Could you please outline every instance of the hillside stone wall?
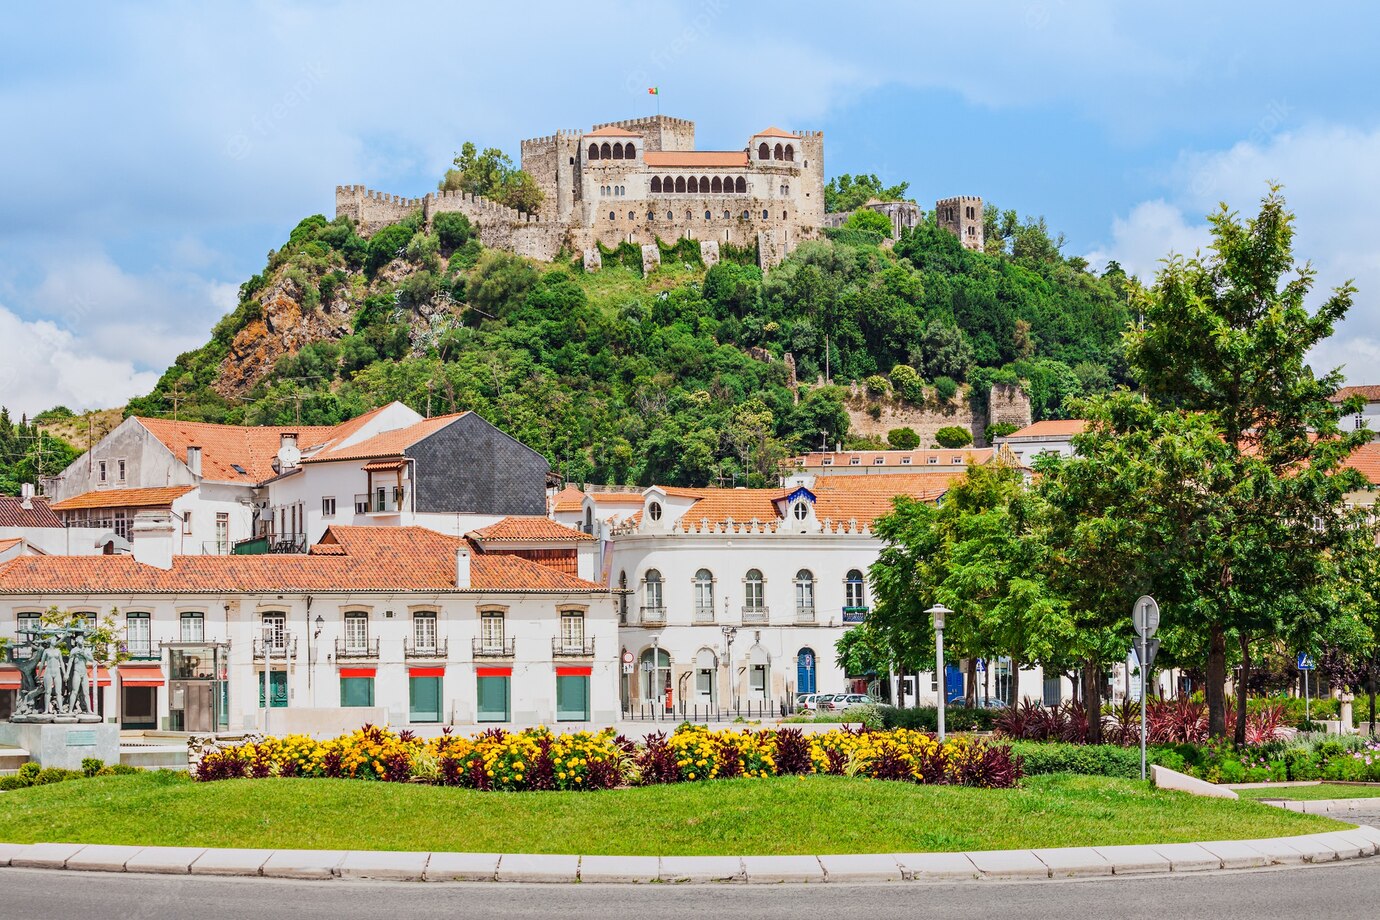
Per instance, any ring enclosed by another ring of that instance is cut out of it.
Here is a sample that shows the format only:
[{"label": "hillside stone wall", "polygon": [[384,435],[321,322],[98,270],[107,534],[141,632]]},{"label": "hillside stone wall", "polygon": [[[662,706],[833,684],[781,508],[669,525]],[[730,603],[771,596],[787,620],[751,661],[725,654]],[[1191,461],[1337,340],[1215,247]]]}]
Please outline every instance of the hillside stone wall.
[{"label": "hillside stone wall", "polygon": [[[952,401],[942,403],[930,401],[918,406],[890,396],[872,397],[860,383],[850,385],[845,407],[850,417],[850,431],[855,435],[872,435],[885,441],[888,431],[898,428],[912,428],[920,436],[922,449],[935,444],[935,435],[941,427],[957,426],[970,430],[975,446],[989,446],[984,438],[989,423],[1008,422],[1024,427],[1031,423],[1031,409],[1029,397],[1021,388],[999,384],[993,386],[987,400],[973,400],[967,387],[962,388]],[[874,403],[880,407],[880,417],[874,420],[867,408]]]}]

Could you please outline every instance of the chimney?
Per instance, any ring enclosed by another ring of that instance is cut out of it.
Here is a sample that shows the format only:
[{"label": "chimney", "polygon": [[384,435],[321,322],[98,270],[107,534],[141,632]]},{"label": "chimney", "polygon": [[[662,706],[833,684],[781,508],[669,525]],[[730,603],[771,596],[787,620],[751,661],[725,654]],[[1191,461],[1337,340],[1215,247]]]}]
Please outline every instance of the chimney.
[{"label": "chimney", "polygon": [[468,546],[462,546],[456,550],[456,589],[467,589],[471,587],[470,572],[470,552]]},{"label": "chimney", "polygon": [[23,483],[21,486],[21,507],[25,510],[32,510],[32,502],[35,492],[34,485],[29,483]]},{"label": "chimney", "polygon": [[202,475],[202,448],[199,446],[192,446],[187,446],[186,464],[192,474],[199,477]]},{"label": "chimney", "polygon": [[159,511],[140,511],[135,515],[131,543],[133,556],[139,563],[169,571],[172,566],[173,552],[174,526],[170,513]]}]

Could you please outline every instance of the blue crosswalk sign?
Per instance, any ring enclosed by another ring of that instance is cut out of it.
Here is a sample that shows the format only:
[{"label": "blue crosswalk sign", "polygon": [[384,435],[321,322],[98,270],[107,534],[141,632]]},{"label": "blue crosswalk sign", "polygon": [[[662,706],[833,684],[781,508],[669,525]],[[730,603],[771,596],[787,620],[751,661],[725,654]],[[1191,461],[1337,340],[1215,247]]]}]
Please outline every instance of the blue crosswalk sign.
[{"label": "blue crosswalk sign", "polygon": [[1316,667],[1315,659],[1309,653],[1298,653],[1296,668],[1302,671],[1314,670]]}]

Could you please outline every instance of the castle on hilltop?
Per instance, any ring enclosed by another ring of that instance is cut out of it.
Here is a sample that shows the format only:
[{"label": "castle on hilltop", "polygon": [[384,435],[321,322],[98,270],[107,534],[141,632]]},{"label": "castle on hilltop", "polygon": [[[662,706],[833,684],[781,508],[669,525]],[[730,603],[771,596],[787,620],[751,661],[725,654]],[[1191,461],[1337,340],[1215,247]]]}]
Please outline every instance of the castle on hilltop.
[{"label": "castle on hilltop", "polygon": [[[442,212],[462,212],[478,226],[481,243],[545,261],[553,260],[562,249],[582,254],[587,269],[600,267],[600,245],[611,248],[625,242],[642,247],[644,269],[654,268],[661,261],[657,241],[698,240],[706,266],[718,261],[719,245],[756,246],[762,267],[778,264],[800,241],[815,238],[825,222],[822,131],[790,132],[772,126],[752,136],[741,150],[696,151],[693,121],[660,115],[597,125],[591,131],[567,130],[521,142],[521,166],[545,193],[539,213],[525,214],[484,198],[457,191],[429,193],[420,199],[380,193],[358,185],[336,186],[336,216],[350,216],[366,235],[420,210],[425,221]],[[970,244],[960,218],[943,223]],[[949,199],[949,203],[978,201],[976,228],[981,231],[981,199]]]}]

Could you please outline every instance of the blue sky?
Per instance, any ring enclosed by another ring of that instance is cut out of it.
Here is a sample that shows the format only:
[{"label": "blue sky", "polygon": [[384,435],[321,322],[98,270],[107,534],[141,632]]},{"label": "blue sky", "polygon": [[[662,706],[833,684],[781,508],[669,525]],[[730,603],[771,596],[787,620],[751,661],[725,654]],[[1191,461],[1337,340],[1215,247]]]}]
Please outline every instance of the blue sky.
[{"label": "blue sky", "polygon": [[907,180],[919,202],[966,193],[1046,219],[1067,237],[1067,253],[1117,260],[1147,277],[1168,251],[1191,252],[1206,239],[1203,216],[1221,200],[1249,212],[1271,178],[1281,181],[1299,217],[1298,251],[1318,268],[1320,288],[1354,277],[1361,290],[1349,321],[1315,357],[1318,365],[1344,365],[1352,382],[1380,382],[1380,243],[1380,101],[1375,93],[1380,11],[1362,4],[1162,3],[1153,5],[1043,1],[981,4],[695,3],[606,2],[595,5],[269,3],[196,8],[178,4],[35,6],[11,10],[0,38],[0,175],[0,402],[29,413],[61,401],[75,408],[115,405],[147,389],[177,353],[205,342],[213,323],[234,305],[235,291],[303,215],[332,212],[334,185],[356,183],[411,196],[428,191],[466,138],[517,153],[519,139],[652,111],[647,85],[660,86],[662,112],[694,119],[702,148],[736,148],[765,125],[825,130],[827,173],[876,172],[889,182]]}]

